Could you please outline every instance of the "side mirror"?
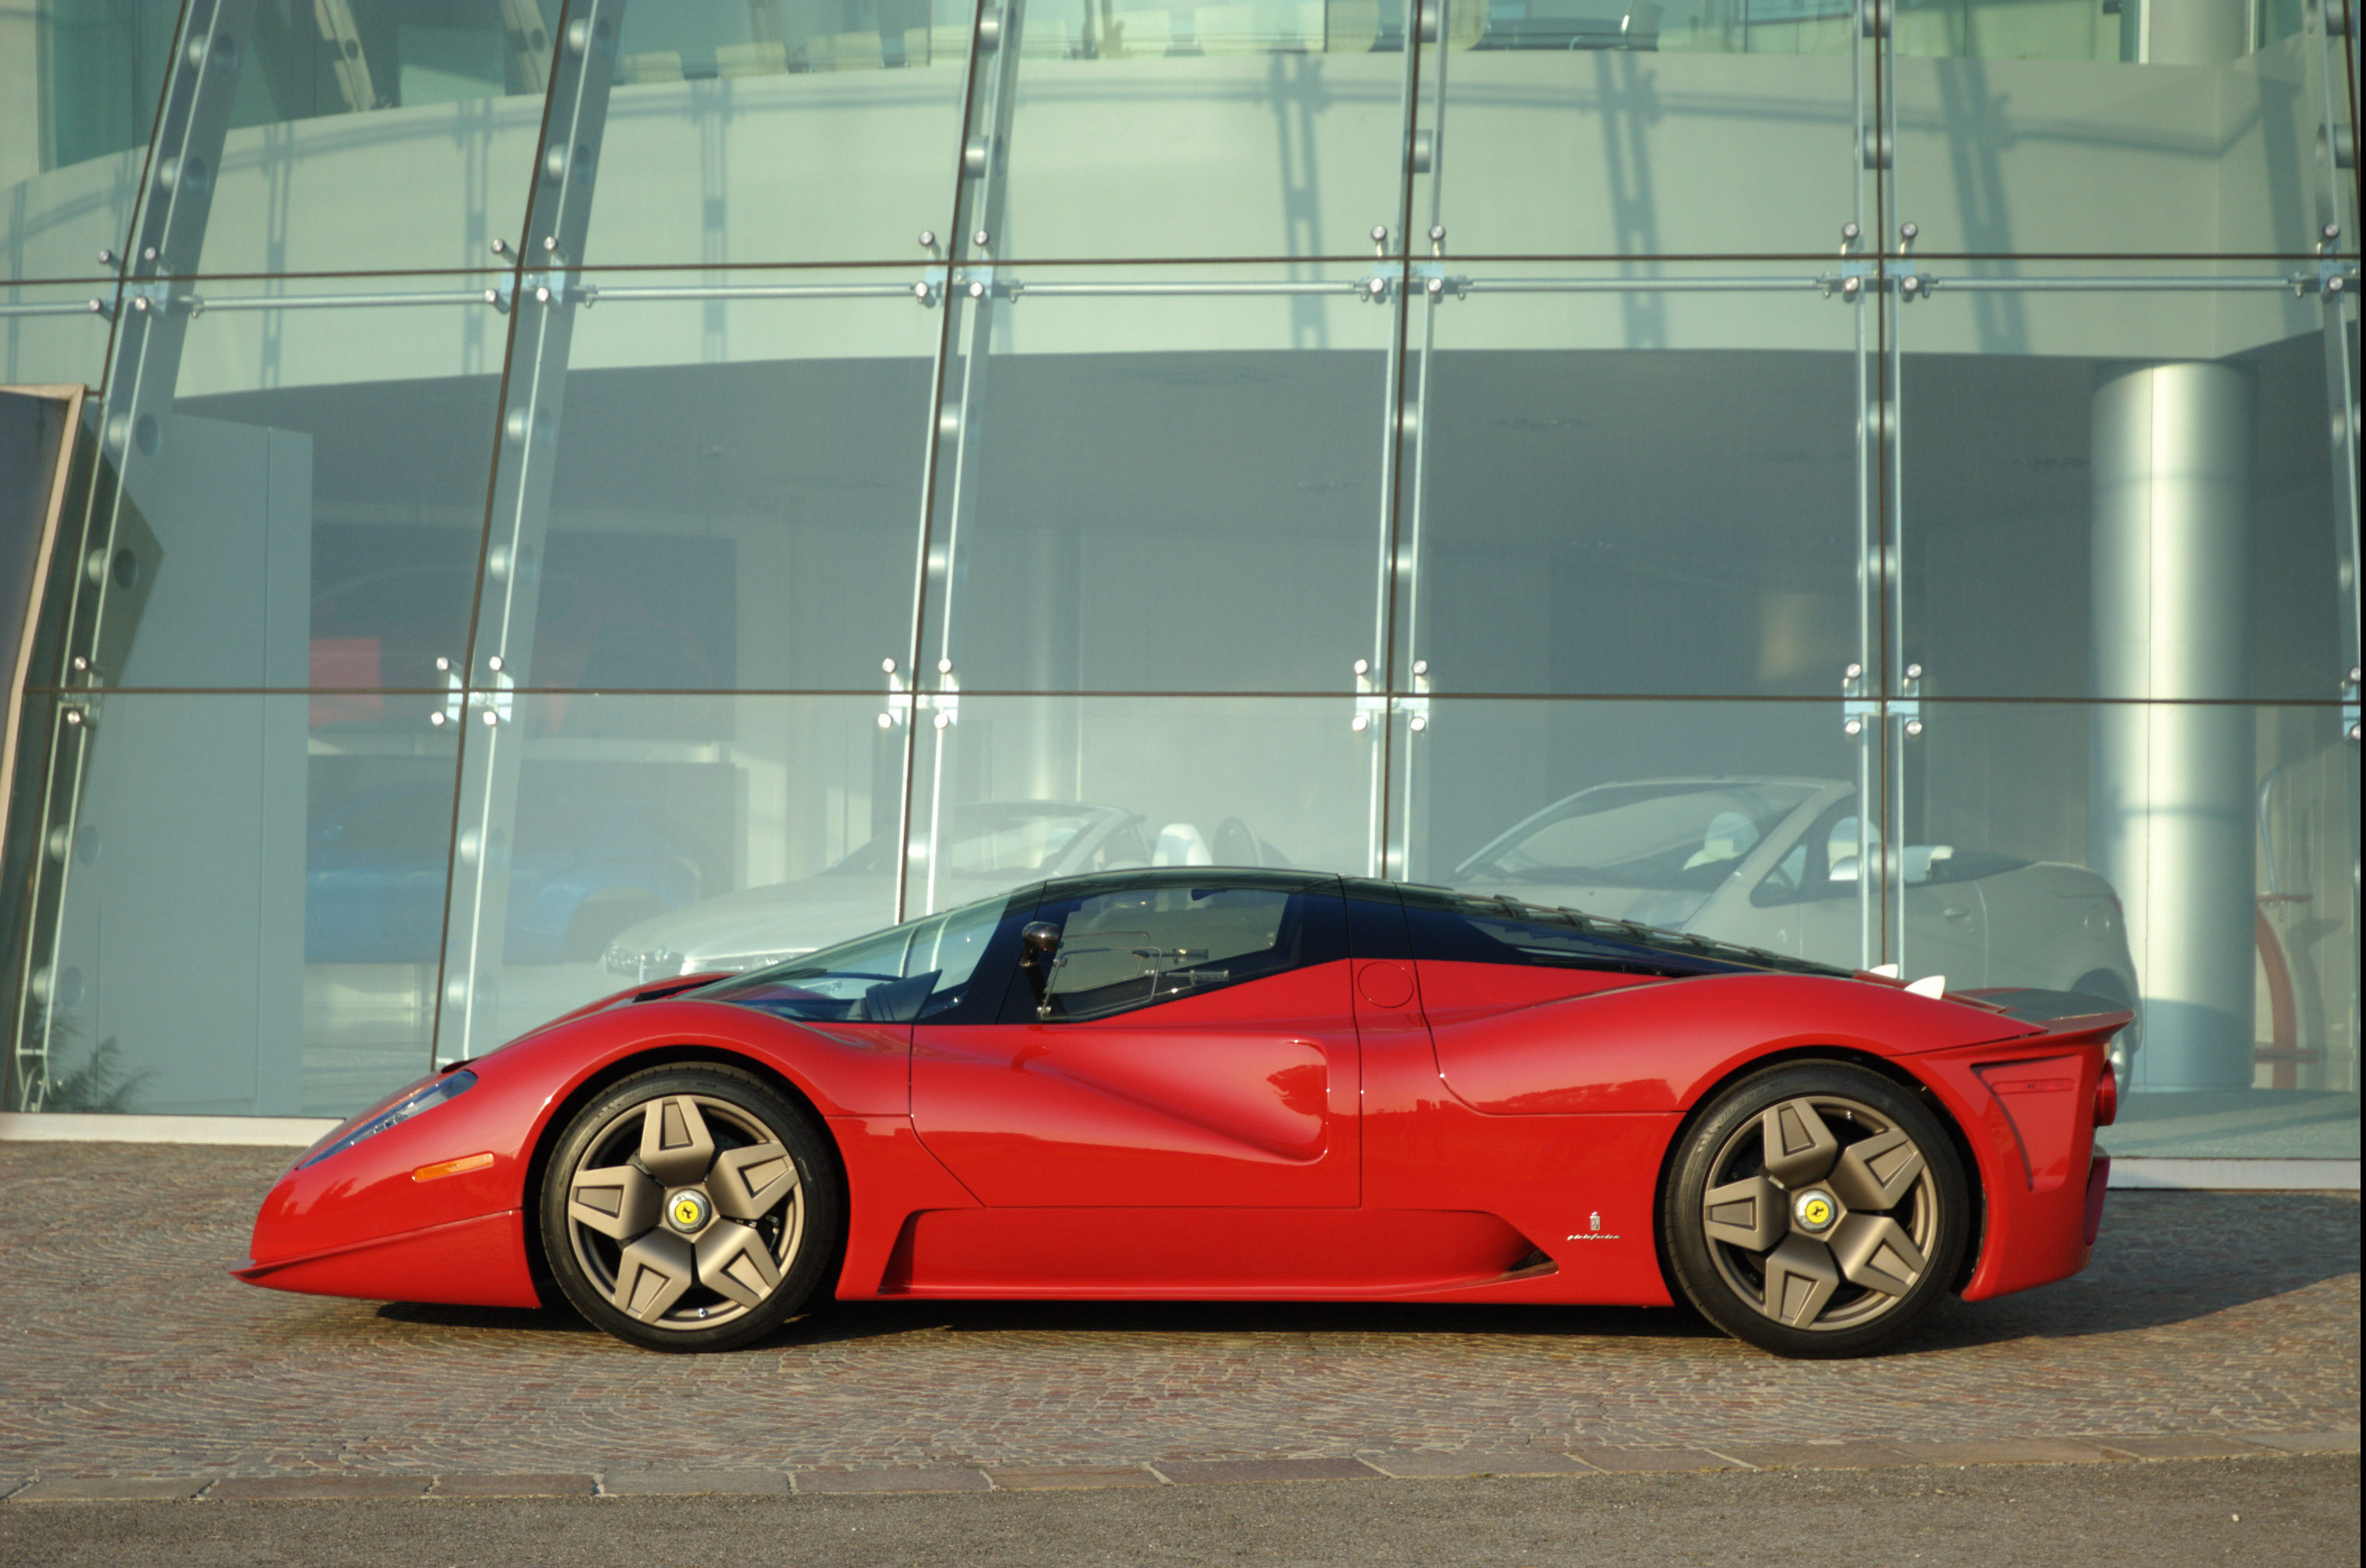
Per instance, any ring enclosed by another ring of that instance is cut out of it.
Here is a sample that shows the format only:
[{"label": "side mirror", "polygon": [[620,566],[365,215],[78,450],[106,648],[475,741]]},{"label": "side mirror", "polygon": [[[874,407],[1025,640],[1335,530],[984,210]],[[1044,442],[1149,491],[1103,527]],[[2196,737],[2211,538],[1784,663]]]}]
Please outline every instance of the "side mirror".
[{"label": "side mirror", "polygon": [[1049,1017],[1048,984],[1062,940],[1061,927],[1048,921],[1033,921],[1022,928],[1020,963],[1037,999],[1039,1017]]}]

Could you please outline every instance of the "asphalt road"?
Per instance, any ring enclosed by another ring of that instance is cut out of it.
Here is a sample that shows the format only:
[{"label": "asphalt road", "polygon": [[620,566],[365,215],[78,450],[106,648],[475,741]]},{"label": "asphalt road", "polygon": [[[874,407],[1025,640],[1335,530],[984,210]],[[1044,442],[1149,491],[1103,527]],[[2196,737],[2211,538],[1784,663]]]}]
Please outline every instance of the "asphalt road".
[{"label": "asphalt road", "polygon": [[2360,1459],[2355,1454],[2251,1460],[1853,1471],[1272,1483],[1216,1487],[904,1495],[299,1503],[220,1502],[16,1505],[0,1513],[0,1564],[65,1568],[132,1564],[394,1564],[412,1568],[718,1568],[722,1565],[1020,1565],[1281,1564],[1503,1568],[1815,1564],[2169,1568],[2207,1563],[2327,1568],[2360,1562]]}]

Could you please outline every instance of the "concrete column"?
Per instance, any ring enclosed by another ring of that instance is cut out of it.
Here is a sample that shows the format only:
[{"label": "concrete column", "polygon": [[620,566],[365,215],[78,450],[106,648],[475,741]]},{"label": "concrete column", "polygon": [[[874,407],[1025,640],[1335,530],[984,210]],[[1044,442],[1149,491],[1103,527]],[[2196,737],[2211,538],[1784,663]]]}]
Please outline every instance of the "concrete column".
[{"label": "concrete column", "polygon": [[2090,826],[2092,860],[2122,897],[2144,998],[2144,1033],[2135,1086],[2153,1090],[2243,1089],[2252,1081],[2254,944],[2253,712],[2247,706],[2200,703],[2247,697],[2249,643],[2248,503],[2255,392],[2248,376],[2222,363],[2150,365],[2106,378],[2092,401],[2094,691],[2108,702],[2096,708]]}]

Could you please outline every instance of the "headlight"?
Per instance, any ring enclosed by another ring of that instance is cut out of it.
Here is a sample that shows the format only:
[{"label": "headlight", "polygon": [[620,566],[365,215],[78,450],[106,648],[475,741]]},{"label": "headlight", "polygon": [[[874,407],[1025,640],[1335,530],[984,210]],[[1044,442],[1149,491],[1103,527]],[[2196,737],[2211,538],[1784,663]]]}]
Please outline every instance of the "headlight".
[{"label": "headlight", "polygon": [[364,1120],[299,1161],[295,1168],[302,1168],[326,1159],[427,1110],[458,1096],[476,1084],[478,1077],[471,1069],[452,1070],[403,1096],[389,1107]]}]

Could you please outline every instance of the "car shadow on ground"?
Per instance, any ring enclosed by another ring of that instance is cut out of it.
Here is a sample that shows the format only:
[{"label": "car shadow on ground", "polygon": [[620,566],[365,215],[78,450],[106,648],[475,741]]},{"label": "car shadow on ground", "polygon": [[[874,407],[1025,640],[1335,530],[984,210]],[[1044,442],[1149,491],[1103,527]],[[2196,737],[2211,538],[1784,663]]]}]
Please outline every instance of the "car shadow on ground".
[{"label": "car shadow on ground", "polygon": [[2357,1193],[2123,1191],[2110,1193],[2093,1258],[2085,1270],[2067,1280],[1982,1303],[1948,1302],[1904,1348],[1943,1350],[2024,1338],[2075,1338],[2175,1325],[2359,1273],[2361,1210]]},{"label": "car shadow on ground", "polygon": [[[2092,1263],[2072,1280],[1985,1303],[1947,1302],[1893,1353],[1936,1353],[2032,1338],[2076,1338],[2169,1326],[2359,1272],[2360,1210],[2355,1193],[2113,1192]],[[1597,1337],[1635,1348],[1692,1349],[1724,1337],[1687,1307],[1654,1308],[1420,1303],[890,1301],[835,1303],[792,1322],[754,1348],[778,1350],[891,1338],[921,1331],[979,1334],[1077,1333],[1240,1337],[1441,1336]],[[390,1303],[376,1309],[380,1319],[422,1325],[560,1334],[597,1333],[571,1312]]]}]

